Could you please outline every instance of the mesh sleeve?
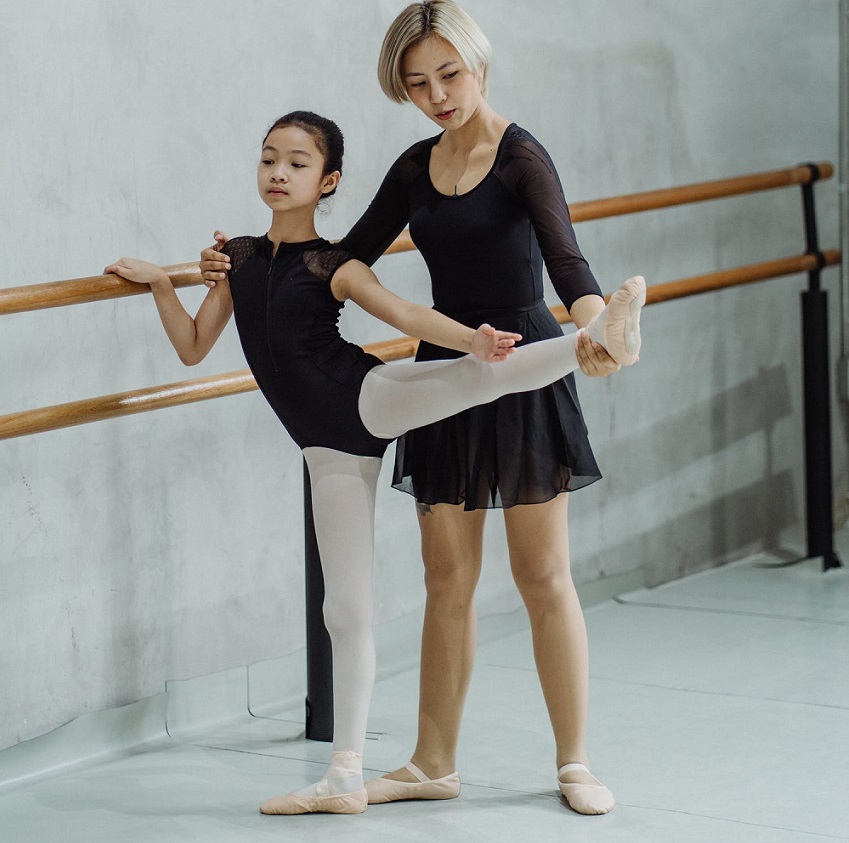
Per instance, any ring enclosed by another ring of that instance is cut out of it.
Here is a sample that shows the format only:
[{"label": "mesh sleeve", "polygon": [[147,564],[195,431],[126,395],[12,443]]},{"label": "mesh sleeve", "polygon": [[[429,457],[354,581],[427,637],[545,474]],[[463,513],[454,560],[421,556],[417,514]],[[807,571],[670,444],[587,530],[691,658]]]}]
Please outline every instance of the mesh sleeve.
[{"label": "mesh sleeve", "polygon": [[586,260],[579,249],[561,183],[551,158],[542,146],[524,130],[515,127],[510,129],[515,135],[500,163],[497,174],[504,185],[525,207],[531,219],[548,273],[557,294],[568,310],[582,296],[590,294],[601,295],[601,290]]},{"label": "mesh sleeve", "polygon": [[249,257],[255,253],[256,249],[256,238],[251,236],[241,236],[228,240],[223,250],[226,255],[230,258],[231,264],[231,275],[237,273],[241,268]]},{"label": "mesh sleeve", "polygon": [[369,207],[347,235],[338,244],[354,256],[370,266],[380,257],[408,223],[410,214],[408,192],[408,187],[427,165],[429,151],[435,139],[431,139],[416,144],[399,157],[388,172]]},{"label": "mesh sleeve", "polygon": [[304,262],[311,273],[324,281],[329,282],[338,268],[355,257],[351,253],[339,247],[332,246],[317,250],[310,250],[304,253]]}]

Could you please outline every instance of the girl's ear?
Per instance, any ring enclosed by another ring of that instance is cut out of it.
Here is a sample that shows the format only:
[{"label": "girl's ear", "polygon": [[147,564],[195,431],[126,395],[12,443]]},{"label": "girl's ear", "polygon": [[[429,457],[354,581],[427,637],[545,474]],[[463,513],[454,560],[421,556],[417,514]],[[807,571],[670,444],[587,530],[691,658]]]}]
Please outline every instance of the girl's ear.
[{"label": "girl's ear", "polygon": [[325,176],[322,182],[321,192],[325,194],[332,192],[337,186],[341,178],[341,172],[337,170]]}]

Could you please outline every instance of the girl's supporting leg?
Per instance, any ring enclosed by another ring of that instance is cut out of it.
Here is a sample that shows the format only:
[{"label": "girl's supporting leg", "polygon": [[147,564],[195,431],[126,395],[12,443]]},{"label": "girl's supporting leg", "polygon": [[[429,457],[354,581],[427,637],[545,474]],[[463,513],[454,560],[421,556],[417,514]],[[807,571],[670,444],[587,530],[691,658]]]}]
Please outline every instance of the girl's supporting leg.
[{"label": "girl's supporting leg", "polygon": [[304,452],[310,475],[315,526],[325,585],[324,618],[332,642],[334,725],[333,757],[330,767],[319,782],[301,791],[266,801],[259,809],[264,813],[284,814],[317,812],[356,813],[365,809],[367,801],[362,775],[362,760],[368,713],[375,676],[375,656],[372,626],[373,612],[372,582],[375,492],[381,463],[380,458],[355,456],[323,448],[306,448]]}]

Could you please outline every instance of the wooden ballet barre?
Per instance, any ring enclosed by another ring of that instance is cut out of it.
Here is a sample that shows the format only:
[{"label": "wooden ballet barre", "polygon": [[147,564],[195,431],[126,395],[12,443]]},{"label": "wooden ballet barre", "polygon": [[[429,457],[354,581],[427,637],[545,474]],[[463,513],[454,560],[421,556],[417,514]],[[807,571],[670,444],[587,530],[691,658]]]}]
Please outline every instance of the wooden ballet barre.
[{"label": "wooden ballet barre", "polygon": [[[13,438],[143,412],[247,392],[258,388],[248,369],[236,372],[88,399],[0,416],[0,440]],[[647,304],[654,304],[725,288],[809,271],[816,268],[817,260],[814,255],[804,254],[720,271],[647,287]],[[366,345],[365,350],[387,362],[414,356],[419,341],[408,336]],[[823,252],[824,265],[831,266],[841,263],[841,254],[837,249]],[[571,320],[564,306],[558,305],[550,309],[561,324]]]},{"label": "wooden ballet barre", "polygon": [[[580,222],[722,198],[808,183],[814,179],[810,166],[803,165],[792,168],[608,198],[574,203],[570,206],[572,221]],[[90,277],[0,289],[0,315],[17,313],[149,293],[148,285],[135,284],[114,275],[100,275]],[[197,286],[202,283],[197,262],[164,267],[175,287]],[[387,249],[385,255],[417,250],[408,231],[404,230]],[[821,179],[831,178],[833,172],[832,164],[823,162],[816,164]]]},{"label": "wooden ballet barre", "polygon": [[570,204],[570,214],[574,222],[581,222],[645,211],[674,207],[687,204],[748,194],[785,187],[796,186],[830,178],[833,174],[833,166],[827,162],[815,163],[818,173],[816,180],[809,165],[693,184]]}]

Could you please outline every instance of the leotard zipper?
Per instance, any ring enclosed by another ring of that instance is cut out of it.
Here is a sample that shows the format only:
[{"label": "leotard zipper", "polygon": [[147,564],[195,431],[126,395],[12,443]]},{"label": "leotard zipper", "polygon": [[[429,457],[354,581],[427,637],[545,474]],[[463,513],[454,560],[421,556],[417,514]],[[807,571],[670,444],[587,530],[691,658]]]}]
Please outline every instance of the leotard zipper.
[{"label": "leotard zipper", "polygon": [[266,338],[269,356],[275,373],[279,373],[278,366],[272,350],[270,324],[271,285],[271,278],[275,256],[273,255],[269,264],[266,281]]}]

